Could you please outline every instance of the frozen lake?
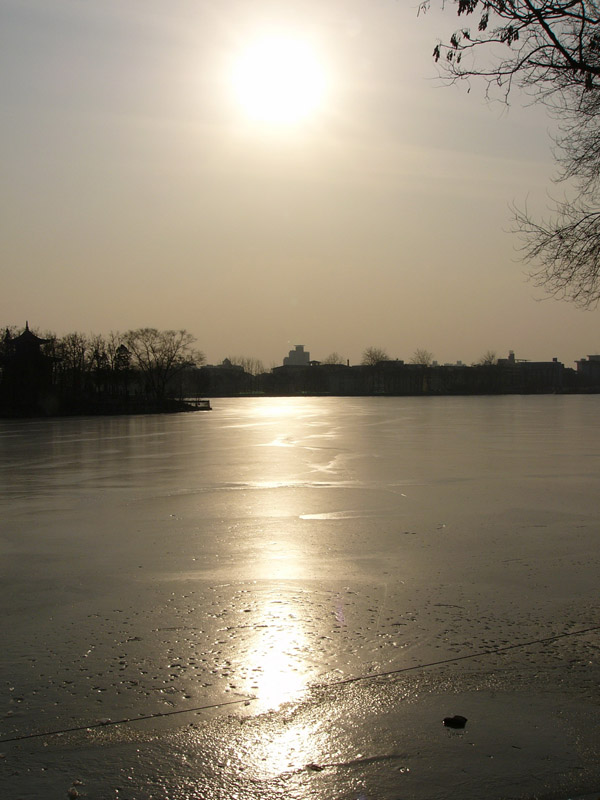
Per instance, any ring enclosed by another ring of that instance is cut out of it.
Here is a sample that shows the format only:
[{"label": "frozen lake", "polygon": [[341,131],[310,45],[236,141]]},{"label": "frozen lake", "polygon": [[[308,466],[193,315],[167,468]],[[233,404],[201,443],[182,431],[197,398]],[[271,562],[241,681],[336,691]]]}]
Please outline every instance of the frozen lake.
[{"label": "frozen lake", "polygon": [[[600,396],[214,399],[212,413],[0,422],[0,565],[2,604],[0,775],[7,798],[83,797],[140,800],[261,800],[280,797],[316,800],[568,797],[600,789],[599,678]],[[441,719],[456,713],[469,718],[465,730],[444,729]]]}]

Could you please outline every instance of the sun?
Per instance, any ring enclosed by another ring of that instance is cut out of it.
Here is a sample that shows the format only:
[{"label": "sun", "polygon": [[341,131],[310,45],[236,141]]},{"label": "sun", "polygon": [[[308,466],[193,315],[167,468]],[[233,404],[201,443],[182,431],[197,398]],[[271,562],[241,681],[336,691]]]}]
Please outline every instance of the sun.
[{"label": "sun", "polygon": [[235,61],[232,73],[233,88],[238,101],[249,118],[256,122],[285,125],[293,125],[314,115],[322,105],[327,89],[326,72],[310,42],[299,37],[285,34],[271,34],[255,40],[242,50]]}]

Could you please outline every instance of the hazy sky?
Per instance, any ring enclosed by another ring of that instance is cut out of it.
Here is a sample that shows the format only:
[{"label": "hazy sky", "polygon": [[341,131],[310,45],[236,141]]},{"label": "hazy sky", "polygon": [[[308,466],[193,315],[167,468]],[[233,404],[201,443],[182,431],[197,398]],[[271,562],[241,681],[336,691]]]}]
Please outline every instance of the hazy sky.
[{"label": "hazy sky", "polygon": [[[391,357],[408,360],[416,348],[428,348],[439,361],[474,361],[489,349],[536,360],[557,357],[568,365],[581,356],[600,351],[597,315],[546,298],[526,280],[509,227],[511,202],[542,211],[550,194],[561,195],[552,183],[551,124],[541,108],[522,108],[516,98],[510,110],[485,103],[483,86],[440,88],[431,53],[437,37],[459,26],[456,16],[436,10],[419,19],[413,0],[0,0],[0,220],[2,269],[0,324],[30,325],[61,334],[74,330],[99,333],[143,326],[190,329],[212,364],[230,355],[251,356],[276,365],[299,342],[318,360],[335,351],[356,364],[366,346],[384,347]],[[232,66],[240,53],[265,31],[291,31],[309,41],[328,81],[321,107],[297,124],[262,123],[249,119],[231,85]]]}]

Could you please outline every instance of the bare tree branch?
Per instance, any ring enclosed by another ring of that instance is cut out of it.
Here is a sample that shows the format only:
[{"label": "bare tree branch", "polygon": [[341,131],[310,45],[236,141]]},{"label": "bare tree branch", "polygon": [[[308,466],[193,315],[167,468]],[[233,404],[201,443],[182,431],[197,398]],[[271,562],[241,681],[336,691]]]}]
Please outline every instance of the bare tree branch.
[{"label": "bare tree branch", "polygon": [[[536,101],[543,103],[559,121],[555,157],[561,169],[558,180],[568,180],[573,188],[573,199],[556,203],[551,219],[535,222],[525,211],[515,211],[515,228],[523,238],[522,255],[531,266],[530,276],[535,285],[542,287],[553,297],[569,300],[582,307],[596,306],[600,296],[600,0],[447,0],[442,6],[453,7],[458,17],[479,14],[476,35],[465,27],[455,32],[447,43],[437,42],[433,55],[442,68],[443,76],[451,82],[478,77],[486,82],[486,95],[491,98],[498,89],[501,99],[507,102],[513,86],[519,85]],[[431,0],[420,5],[420,11],[427,11]]]}]

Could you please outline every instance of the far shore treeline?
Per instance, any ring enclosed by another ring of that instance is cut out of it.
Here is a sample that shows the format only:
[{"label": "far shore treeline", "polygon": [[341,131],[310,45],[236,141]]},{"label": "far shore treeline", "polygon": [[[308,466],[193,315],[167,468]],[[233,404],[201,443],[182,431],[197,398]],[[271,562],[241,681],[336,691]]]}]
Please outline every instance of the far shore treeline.
[{"label": "far shore treeline", "polygon": [[195,337],[186,330],[163,330],[143,328],[103,336],[72,333],[59,337],[52,333],[35,333],[27,324],[24,330],[8,326],[0,342],[0,415],[5,417],[49,415],[146,413],[197,409],[199,398],[237,396],[333,395],[344,396],[379,395],[423,395],[600,392],[600,356],[577,361],[577,371],[566,367],[555,359],[548,362],[520,362],[511,354],[503,360],[488,352],[476,365],[437,365],[429,353],[418,350],[410,363],[390,359],[378,348],[366,348],[361,365],[344,364],[341,359],[329,357],[325,362],[311,361],[305,364],[281,366],[265,371],[260,361],[252,358],[227,358],[219,366],[206,366],[204,354],[196,347]]}]

